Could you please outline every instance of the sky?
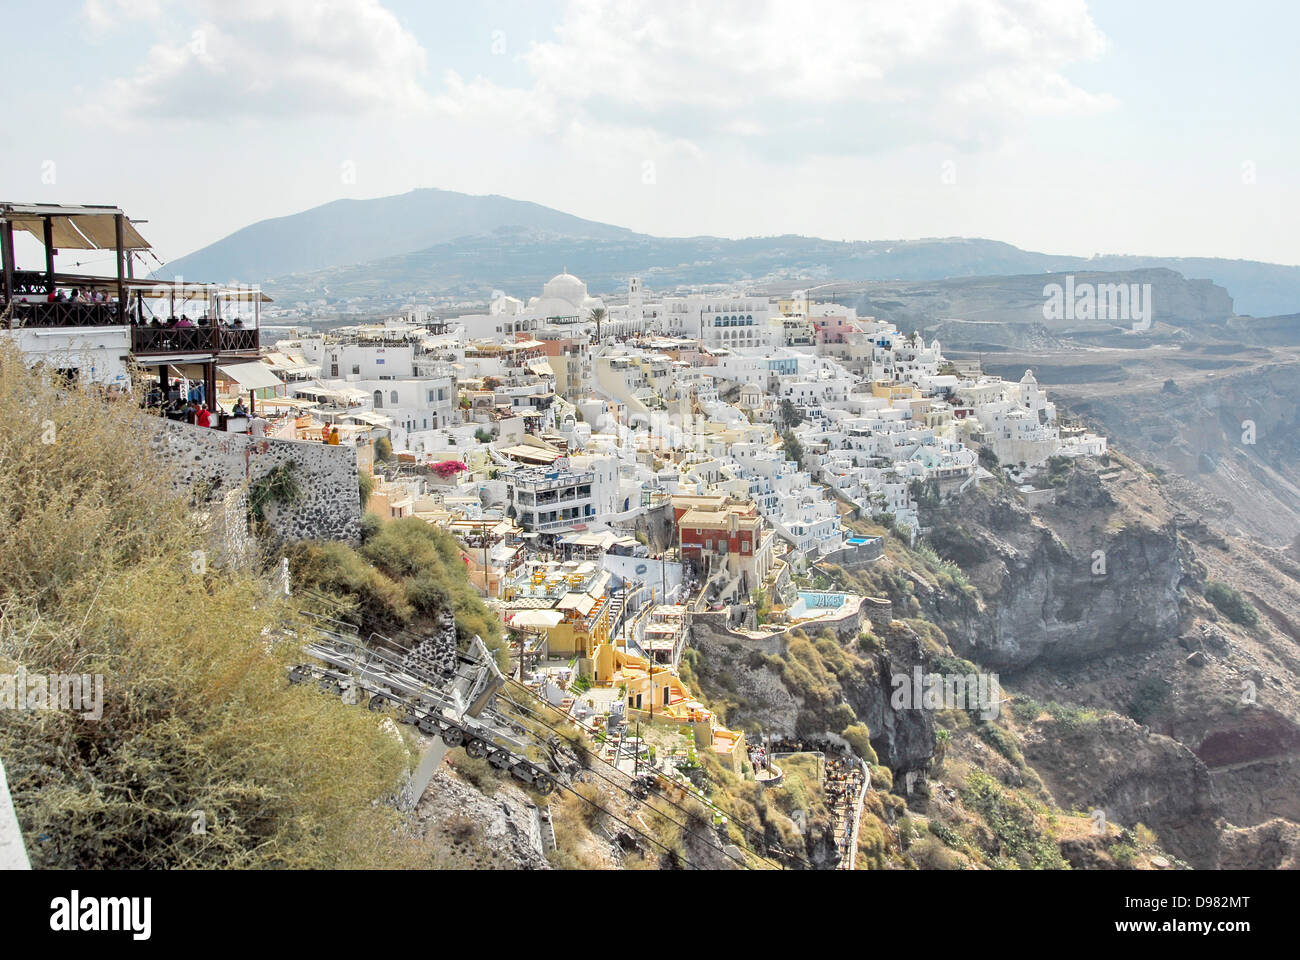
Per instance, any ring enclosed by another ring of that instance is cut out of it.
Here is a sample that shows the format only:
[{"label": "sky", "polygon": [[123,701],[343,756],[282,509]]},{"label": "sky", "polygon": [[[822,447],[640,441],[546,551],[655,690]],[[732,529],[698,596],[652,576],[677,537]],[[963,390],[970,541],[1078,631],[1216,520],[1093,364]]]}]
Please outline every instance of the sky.
[{"label": "sky", "polygon": [[398,0],[4,0],[6,119],[0,130],[0,199],[120,205],[166,262],[259,220],[293,213],[337,199],[387,196],[426,186],[529,200],[576,215],[662,236],[800,234],[855,241],[978,235],[1049,253],[1229,257],[1300,265],[1300,133],[1294,39],[1300,31],[1300,4],[1254,0],[1210,4],[1191,0],[708,0],[482,0],[478,3]]}]

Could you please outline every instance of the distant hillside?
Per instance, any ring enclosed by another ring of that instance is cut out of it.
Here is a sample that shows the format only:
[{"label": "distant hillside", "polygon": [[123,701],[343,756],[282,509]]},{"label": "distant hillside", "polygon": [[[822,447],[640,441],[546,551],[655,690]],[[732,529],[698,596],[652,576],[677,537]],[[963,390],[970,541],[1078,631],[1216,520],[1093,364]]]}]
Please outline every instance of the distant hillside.
[{"label": "distant hillside", "polygon": [[[903,330],[922,330],[929,336],[937,336],[944,345],[970,350],[996,351],[1007,348],[1052,348],[1063,340],[1099,346],[1132,346],[1132,322],[1101,319],[1044,319],[1044,286],[1050,283],[1065,284],[1066,274],[1035,274],[1014,276],[953,278],[932,282],[834,284],[822,293],[857,309],[860,315],[869,315],[896,323]],[[1222,334],[1224,324],[1235,315],[1233,299],[1224,288],[1207,280],[1188,279],[1173,270],[1162,268],[1108,272],[1081,269],[1071,272],[1077,283],[1150,285],[1154,325],[1139,338],[1148,342],[1186,336],[1184,332],[1213,327]]]},{"label": "distant hillside", "polygon": [[629,276],[640,275],[651,290],[666,291],[681,285],[721,283],[814,285],[831,282],[921,282],[957,278],[1093,271],[1175,270],[1189,280],[1208,280],[1228,290],[1241,314],[1276,316],[1300,311],[1300,267],[1241,260],[1117,256],[1075,257],[1025,251],[1005,242],[976,238],[945,238],[896,241],[839,242],[793,235],[732,240],[712,237],[659,238],[580,218],[530,202],[423,188],[400,196],[366,200],[339,200],[301,213],[257,223],[169,264],[164,275],[264,283],[280,303],[364,298],[379,306],[425,296],[483,300],[496,288],[521,296],[534,295],[541,283],[564,268],[582,277],[596,293],[622,288]]},{"label": "distant hillside", "polygon": [[167,265],[166,274],[218,281],[262,282],[276,277],[373,260],[424,248],[460,237],[491,235],[500,231],[521,229],[566,236],[613,240],[636,236],[632,231],[575,217],[537,204],[494,195],[476,196],[435,189],[418,189],[402,195],[366,200],[338,200],[300,213],[258,222]]}]

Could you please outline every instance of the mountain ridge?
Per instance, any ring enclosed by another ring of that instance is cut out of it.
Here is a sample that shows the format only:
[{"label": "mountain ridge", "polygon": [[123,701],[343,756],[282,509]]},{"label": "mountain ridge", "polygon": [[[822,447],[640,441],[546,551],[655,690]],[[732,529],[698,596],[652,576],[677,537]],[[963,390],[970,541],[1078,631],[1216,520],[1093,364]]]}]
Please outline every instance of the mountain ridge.
[{"label": "mountain ridge", "polygon": [[513,286],[526,293],[564,267],[582,276],[595,291],[611,290],[638,274],[650,289],[714,282],[745,283],[784,279],[810,283],[833,281],[920,281],[1049,273],[1170,268],[1191,279],[1208,279],[1229,290],[1243,315],[1274,316],[1300,312],[1300,267],[1239,259],[1104,254],[1086,257],[1040,253],[988,238],[950,237],[901,240],[834,241],[794,234],[733,239],[708,236],[659,237],[575,216],[539,204],[496,195],[474,195],[422,187],[404,194],[364,200],[340,199],[301,212],[254,223],[166,265],[167,274],[264,284],[282,302],[317,299],[327,287],[330,298],[369,298],[381,291],[400,290],[415,296],[486,297],[495,289]]}]

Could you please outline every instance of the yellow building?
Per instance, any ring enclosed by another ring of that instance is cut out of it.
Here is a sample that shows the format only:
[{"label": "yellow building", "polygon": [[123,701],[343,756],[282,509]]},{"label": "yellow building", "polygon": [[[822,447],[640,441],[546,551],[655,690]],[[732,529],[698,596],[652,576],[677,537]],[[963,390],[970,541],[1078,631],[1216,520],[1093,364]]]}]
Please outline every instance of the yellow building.
[{"label": "yellow building", "polygon": [[547,633],[548,650],[551,656],[562,657],[578,656],[582,661],[591,659],[598,646],[606,645],[610,634],[609,599],[603,592],[597,596],[586,593],[568,593],[553,608],[565,618]]},{"label": "yellow building", "polygon": [[653,665],[643,658],[633,655],[611,643],[602,643],[594,652],[594,680],[597,685],[624,688],[629,720],[659,721],[691,725],[695,732],[697,745],[710,748],[738,773],[746,753],[744,734],[718,725],[711,711],[698,701],[671,668]]},{"label": "yellow building", "polygon": [[912,400],[921,398],[921,392],[911,383],[898,383],[886,380],[872,381],[872,393],[874,397],[892,400]]},{"label": "yellow building", "polygon": [[507,610],[552,610],[562,618],[555,625],[545,628],[549,656],[566,658],[579,657],[581,671],[590,673],[590,660],[597,645],[609,639],[611,627],[608,591],[612,576],[590,560],[559,563],[532,562],[505,585],[504,593]]}]

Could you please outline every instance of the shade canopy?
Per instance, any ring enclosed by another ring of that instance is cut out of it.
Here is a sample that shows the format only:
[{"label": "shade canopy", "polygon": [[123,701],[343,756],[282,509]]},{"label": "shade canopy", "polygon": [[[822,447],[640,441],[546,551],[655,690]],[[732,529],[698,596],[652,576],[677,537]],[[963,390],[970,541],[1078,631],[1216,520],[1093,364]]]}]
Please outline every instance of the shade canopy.
[{"label": "shade canopy", "polygon": [[44,225],[47,218],[51,225],[53,247],[57,249],[117,249],[116,218],[122,216],[123,250],[147,250],[151,246],[139,233],[119,208],[112,206],[9,203],[0,203],[0,217],[11,223],[15,229],[27,232],[44,245],[45,239]]},{"label": "shade canopy", "polygon": [[343,419],[355,419],[374,426],[386,426],[392,424],[392,419],[386,416],[369,412],[356,412],[358,413],[345,414]]},{"label": "shade canopy", "polygon": [[560,612],[553,610],[523,610],[514,614],[509,620],[508,625],[517,628],[550,628],[556,626],[563,620],[563,616]]},{"label": "shade canopy", "polygon": [[229,364],[219,364],[218,369],[223,375],[239,384],[246,389],[254,389],[277,388],[284,385],[265,364],[255,361],[245,363]]}]

